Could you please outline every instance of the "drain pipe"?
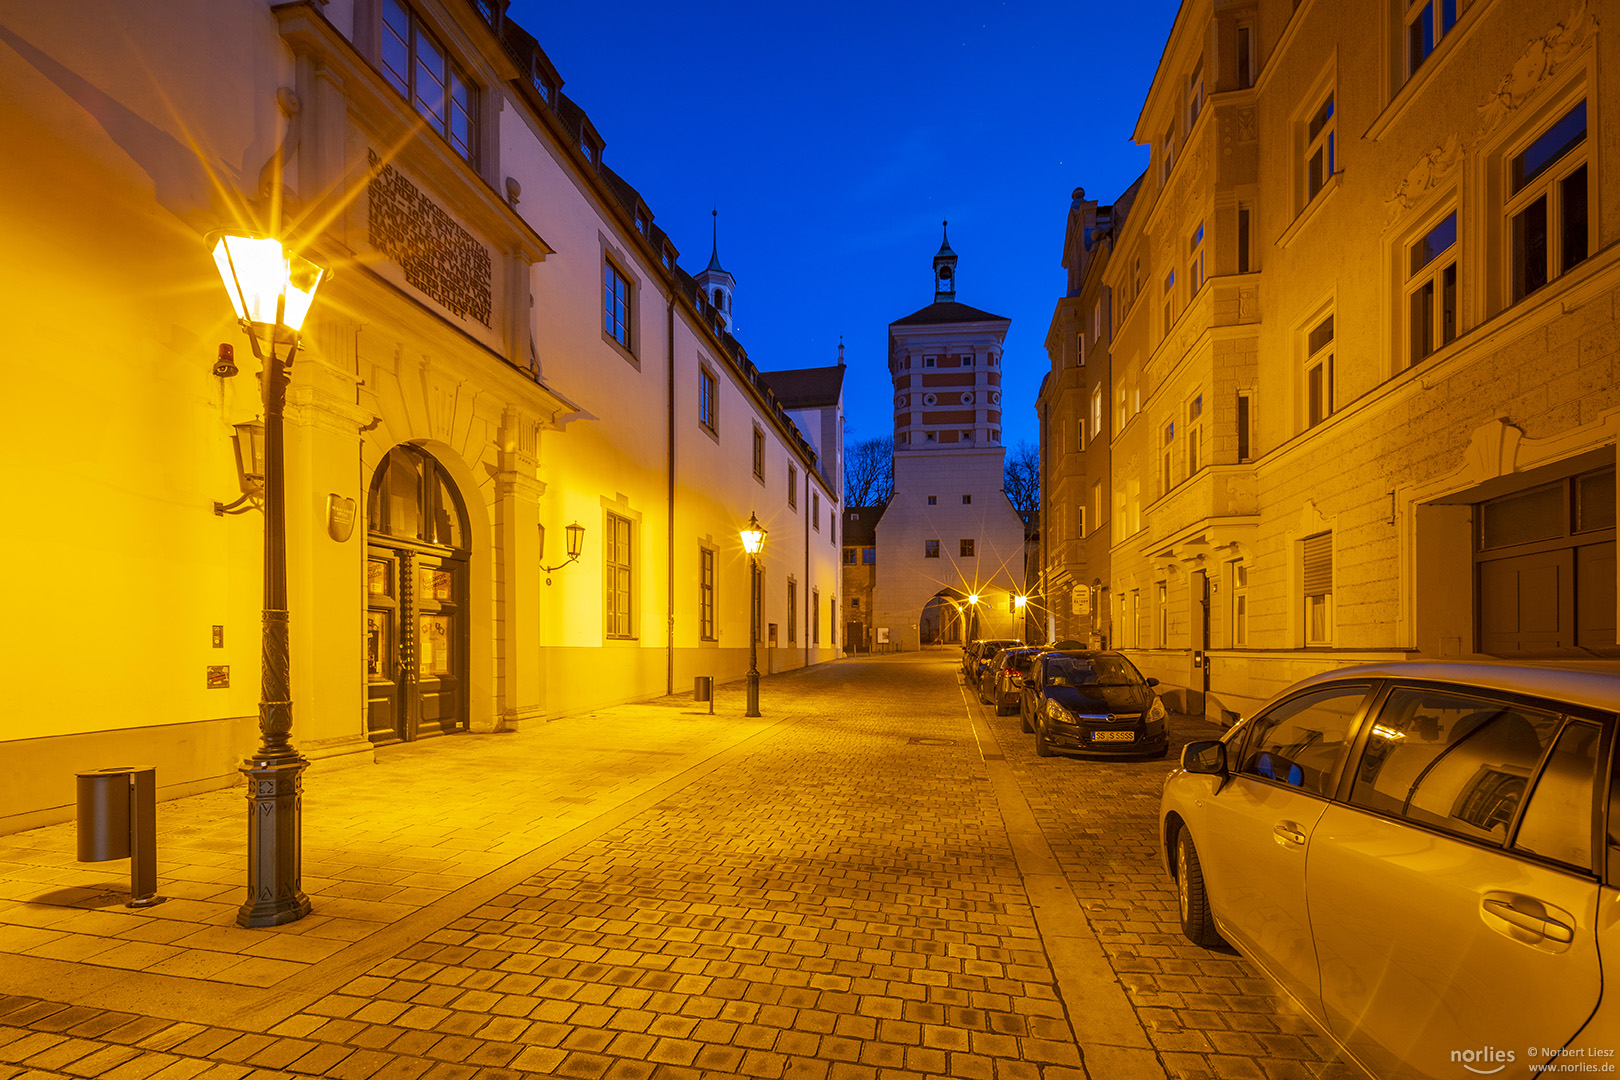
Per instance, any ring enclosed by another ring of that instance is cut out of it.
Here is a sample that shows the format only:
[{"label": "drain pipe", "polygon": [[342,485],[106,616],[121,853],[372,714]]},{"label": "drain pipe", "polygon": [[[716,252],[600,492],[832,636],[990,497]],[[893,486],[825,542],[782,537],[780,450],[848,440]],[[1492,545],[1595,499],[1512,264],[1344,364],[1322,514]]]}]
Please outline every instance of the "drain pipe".
[{"label": "drain pipe", "polygon": [[674,695],[675,567],[676,444],[675,363],[674,333],[675,329],[675,291],[671,284],[668,300],[667,315],[667,426],[668,430],[666,471],[667,475],[667,560],[666,695]]},{"label": "drain pipe", "polygon": [[[805,541],[804,545],[805,563],[805,581],[802,613],[816,603],[816,592],[811,588],[810,577],[811,558],[810,549],[810,516],[813,511],[811,470],[806,469],[805,474],[804,515]],[[807,669],[811,665],[814,647],[809,630],[812,623],[812,619],[804,619],[803,636],[805,655],[804,665]]]}]

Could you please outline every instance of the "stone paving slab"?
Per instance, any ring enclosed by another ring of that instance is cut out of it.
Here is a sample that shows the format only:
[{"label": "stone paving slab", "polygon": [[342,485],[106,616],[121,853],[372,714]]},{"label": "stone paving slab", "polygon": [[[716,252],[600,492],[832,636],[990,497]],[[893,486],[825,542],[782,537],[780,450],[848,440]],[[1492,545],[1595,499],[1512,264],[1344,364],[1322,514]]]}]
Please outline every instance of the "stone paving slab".
[{"label": "stone paving slab", "polygon": [[[305,804],[326,880],[353,888],[320,893],[315,916],[276,932],[234,929],[234,901],[189,898],[128,914],[74,864],[51,857],[63,836],[0,838],[0,879],[7,883],[54,875],[58,889],[0,910],[0,930],[25,951],[0,957],[0,995],[0,1080],[32,1075],[178,1080],[327,1075],[345,1080],[502,1080],[527,1074],[620,1080],[738,1076],[796,1080],[1071,1080],[1137,1077],[1349,1077],[1323,1040],[1238,956],[1199,949],[1182,940],[1152,834],[1164,761],[1129,765],[1035,758],[1016,726],[964,703],[950,653],[843,662],[766,680],[766,720],[700,715],[680,698],[571,728],[568,720],[515,736],[439,740],[374,770],[394,770],[346,796],[332,773],[326,822]],[[234,798],[230,825],[205,821],[220,799],[201,795],[164,815],[162,844],[187,844],[184,882],[226,877],[241,808]],[[127,974],[103,961],[97,942],[177,950]],[[231,989],[217,974],[247,963],[265,965],[256,991]],[[389,792],[408,787],[430,795],[393,826]],[[436,852],[471,880],[429,883]],[[1104,1040],[1095,1026],[1100,992],[1111,1001],[1116,1029]],[[400,915],[355,914],[349,903],[398,904]],[[230,910],[228,922],[203,920],[210,903]],[[1178,720],[1178,734],[1198,738],[1206,729]],[[197,973],[153,974],[184,961]],[[367,899],[361,886],[398,891]],[[345,847],[337,835],[372,838]]]}]

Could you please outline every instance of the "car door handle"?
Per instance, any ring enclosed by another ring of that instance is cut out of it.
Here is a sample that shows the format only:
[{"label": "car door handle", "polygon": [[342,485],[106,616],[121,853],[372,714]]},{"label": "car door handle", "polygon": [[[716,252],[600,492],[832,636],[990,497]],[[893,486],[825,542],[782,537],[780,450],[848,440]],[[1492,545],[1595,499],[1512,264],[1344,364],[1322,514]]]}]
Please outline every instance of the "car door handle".
[{"label": "car door handle", "polygon": [[1284,842],[1303,847],[1306,841],[1306,836],[1301,826],[1292,822],[1281,822],[1274,827],[1274,833],[1280,842]]},{"label": "car door handle", "polygon": [[1487,897],[1481,902],[1485,911],[1521,929],[1539,934],[1555,942],[1568,943],[1574,940],[1574,929],[1544,911],[1538,913],[1522,910],[1511,901]]}]

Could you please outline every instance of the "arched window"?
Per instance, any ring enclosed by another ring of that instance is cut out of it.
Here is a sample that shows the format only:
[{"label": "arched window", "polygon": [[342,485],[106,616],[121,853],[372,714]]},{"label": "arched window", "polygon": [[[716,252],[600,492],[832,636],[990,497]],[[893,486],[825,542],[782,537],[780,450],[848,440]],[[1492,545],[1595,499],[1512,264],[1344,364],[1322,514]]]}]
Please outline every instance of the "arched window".
[{"label": "arched window", "polygon": [[368,529],[374,533],[465,551],[469,545],[467,518],[457,490],[440,464],[426,452],[413,445],[400,445],[391,450],[377,470],[368,498]]},{"label": "arched window", "polygon": [[713,303],[716,308],[723,310],[723,291],[719,288],[715,288],[713,294]]}]

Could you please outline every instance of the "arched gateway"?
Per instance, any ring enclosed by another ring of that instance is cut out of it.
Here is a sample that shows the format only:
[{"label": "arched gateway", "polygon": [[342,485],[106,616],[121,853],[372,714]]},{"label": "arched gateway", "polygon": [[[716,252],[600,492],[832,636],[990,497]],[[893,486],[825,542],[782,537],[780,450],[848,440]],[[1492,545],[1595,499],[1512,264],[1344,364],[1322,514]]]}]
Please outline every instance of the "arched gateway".
[{"label": "arched gateway", "polygon": [[368,735],[373,742],[407,741],[468,727],[468,586],[469,528],[462,499],[444,468],[423,449],[409,444],[392,449],[380,464],[369,488],[366,582],[367,613],[365,659]]}]

